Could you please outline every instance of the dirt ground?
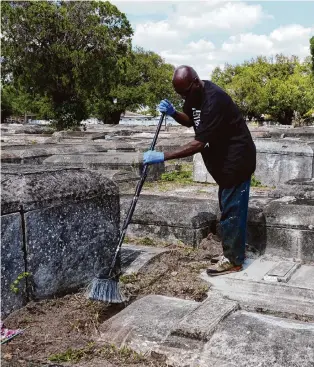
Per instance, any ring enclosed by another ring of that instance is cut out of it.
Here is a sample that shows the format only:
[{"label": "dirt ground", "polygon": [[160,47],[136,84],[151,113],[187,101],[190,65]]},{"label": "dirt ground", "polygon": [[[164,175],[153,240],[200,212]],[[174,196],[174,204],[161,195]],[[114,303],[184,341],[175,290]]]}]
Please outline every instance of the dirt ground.
[{"label": "dirt ground", "polygon": [[[23,366],[27,367],[48,366],[63,366],[72,365],[88,367],[107,366],[125,367],[165,366],[164,362],[147,356],[142,356],[127,348],[118,349],[111,345],[99,345],[95,342],[100,324],[123,309],[127,305],[109,305],[99,302],[88,300],[82,292],[60,298],[31,303],[11,315],[4,321],[8,328],[26,328],[24,334],[16,337],[9,344],[2,346],[1,359],[3,366]],[[168,251],[153,259],[139,273],[121,277],[120,279],[123,289],[130,298],[130,302],[149,294],[158,294],[199,301],[205,300],[209,285],[199,278],[199,272],[209,264],[211,256],[219,251],[219,246],[211,246],[211,254],[206,244],[197,250],[180,247],[170,247]]]}]

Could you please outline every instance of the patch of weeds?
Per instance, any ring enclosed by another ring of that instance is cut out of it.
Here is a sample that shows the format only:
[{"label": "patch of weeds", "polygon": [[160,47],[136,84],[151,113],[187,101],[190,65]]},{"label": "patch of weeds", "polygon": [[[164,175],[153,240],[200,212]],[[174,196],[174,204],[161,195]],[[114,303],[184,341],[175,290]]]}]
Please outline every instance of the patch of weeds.
[{"label": "patch of weeds", "polygon": [[256,175],[252,175],[251,182],[251,187],[263,187],[262,183],[254,176]]},{"label": "patch of weeds", "polygon": [[131,273],[133,274],[125,275],[121,275],[119,279],[120,282],[124,284],[131,283],[132,283],[136,282],[138,277],[136,273]]},{"label": "patch of weeds", "polygon": [[54,362],[60,363],[65,362],[71,362],[76,363],[80,361],[83,358],[87,356],[92,354],[94,351],[94,343],[90,343],[85,347],[80,349],[76,349],[68,348],[65,352],[51,355],[48,359],[49,361]]},{"label": "patch of weeds", "polygon": [[158,240],[158,241],[148,237],[128,237],[126,236],[124,240],[125,243],[139,245],[150,247],[166,247],[172,245],[172,243],[169,243],[165,241]]},{"label": "patch of weeds", "polygon": [[145,238],[141,238],[138,240],[138,244],[145,246],[154,246],[152,247],[156,246],[156,242],[152,239],[148,237],[143,237]]},{"label": "patch of weeds", "polygon": [[167,173],[162,174],[161,177],[161,181],[173,182],[182,183],[189,183],[193,182],[192,177],[192,171],[190,170],[180,170],[178,171],[174,171]]},{"label": "patch of weeds", "polygon": [[101,347],[96,348],[94,343],[90,342],[86,347],[78,349],[74,349],[70,348],[64,352],[51,355],[48,359],[50,362],[61,363],[69,362],[74,364],[79,362],[84,359],[85,360],[91,359],[96,356],[104,359],[107,361],[114,361],[126,363],[136,363],[145,362],[146,360],[145,356],[136,352],[130,348],[126,346],[119,348],[114,345],[105,345]]},{"label": "patch of weeds", "polygon": [[137,363],[146,361],[146,359],[144,355],[136,352],[130,348],[126,346],[124,346],[120,348],[118,348],[114,345],[105,345],[105,346],[101,348],[100,352],[101,356],[106,358],[108,360],[117,359],[124,362],[125,363]]},{"label": "patch of weeds", "polygon": [[19,274],[16,280],[14,280],[10,286],[10,290],[14,293],[16,294],[21,290],[18,287],[21,281],[31,275],[30,274],[29,272],[24,272],[20,274]]}]

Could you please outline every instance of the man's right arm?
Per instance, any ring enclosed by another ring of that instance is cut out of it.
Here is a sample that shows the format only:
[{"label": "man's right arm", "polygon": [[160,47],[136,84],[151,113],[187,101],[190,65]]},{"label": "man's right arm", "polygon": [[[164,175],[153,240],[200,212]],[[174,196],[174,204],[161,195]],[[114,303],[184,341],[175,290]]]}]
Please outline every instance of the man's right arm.
[{"label": "man's right arm", "polygon": [[182,125],[186,127],[191,127],[193,126],[193,122],[191,120],[188,115],[182,112],[174,111],[176,112],[172,115],[171,116],[175,121]]}]

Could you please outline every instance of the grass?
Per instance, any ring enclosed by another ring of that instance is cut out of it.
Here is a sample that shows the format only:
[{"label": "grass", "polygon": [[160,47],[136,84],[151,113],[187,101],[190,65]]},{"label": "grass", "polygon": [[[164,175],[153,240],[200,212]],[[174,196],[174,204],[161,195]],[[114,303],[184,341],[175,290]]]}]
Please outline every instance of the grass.
[{"label": "grass", "polygon": [[126,346],[119,348],[112,344],[107,344],[100,347],[96,347],[94,343],[88,343],[86,347],[78,349],[74,349],[70,348],[63,352],[51,355],[48,359],[50,362],[61,363],[69,362],[74,364],[79,362],[84,359],[85,360],[91,359],[96,356],[104,359],[107,361],[131,364],[135,364],[145,362],[147,361],[147,358],[142,354],[136,352],[130,348]]},{"label": "grass", "polygon": [[78,349],[75,349],[69,348],[64,352],[59,353],[51,355],[48,359],[49,361],[54,362],[60,363],[65,362],[70,362],[77,363],[82,359],[94,353],[95,352],[94,343],[88,343],[86,347]]},{"label": "grass", "polygon": [[165,173],[161,175],[161,182],[175,182],[181,184],[187,183],[191,183],[193,182],[192,175],[192,165],[190,164],[181,164],[180,168],[177,170],[170,172]]},{"label": "grass", "polygon": [[181,241],[177,239],[172,241],[165,241],[158,239],[158,240],[148,237],[139,237],[135,236],[129,237],[130,236],[125,236],[124,241],[124,243],[151,247],[156,247],[163,248],[171,246],[181,247],[184,248],[185,244]]}]

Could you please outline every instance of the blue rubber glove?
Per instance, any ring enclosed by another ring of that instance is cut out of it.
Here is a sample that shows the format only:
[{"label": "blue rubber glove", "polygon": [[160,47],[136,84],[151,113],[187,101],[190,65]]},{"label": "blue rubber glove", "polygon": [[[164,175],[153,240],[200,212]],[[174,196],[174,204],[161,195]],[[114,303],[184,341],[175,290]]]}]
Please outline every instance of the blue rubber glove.
[{"label": "blue rubber glove", "polygon": [[144,153],[143,160],[144,164],[152,164],[164,162],[164,153],[155,151],[147,151]]},{"label": "blue rubber glove", "polygon": [[166,115],[173,116],[176,111],[173,105],[166,99],[164,100],[162,100],[159,105],[158,108],[161,113],[165,113]]}]

